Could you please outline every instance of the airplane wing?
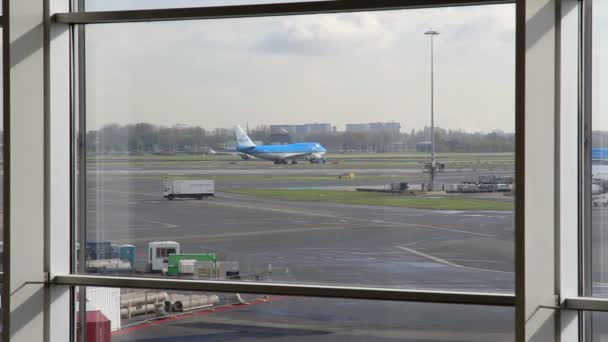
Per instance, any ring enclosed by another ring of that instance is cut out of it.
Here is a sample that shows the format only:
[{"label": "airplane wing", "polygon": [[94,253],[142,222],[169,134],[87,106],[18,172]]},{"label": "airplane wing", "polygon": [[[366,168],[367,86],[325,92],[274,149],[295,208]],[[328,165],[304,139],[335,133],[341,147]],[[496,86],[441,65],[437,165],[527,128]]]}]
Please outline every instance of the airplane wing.
[{"label": "airplane wing", "polygon": [[238,156],[245,160],[254,159],[255,157],[245,153],[234,151],[216,151],[210,148],[208,154],[213,155],[221,155]]}]

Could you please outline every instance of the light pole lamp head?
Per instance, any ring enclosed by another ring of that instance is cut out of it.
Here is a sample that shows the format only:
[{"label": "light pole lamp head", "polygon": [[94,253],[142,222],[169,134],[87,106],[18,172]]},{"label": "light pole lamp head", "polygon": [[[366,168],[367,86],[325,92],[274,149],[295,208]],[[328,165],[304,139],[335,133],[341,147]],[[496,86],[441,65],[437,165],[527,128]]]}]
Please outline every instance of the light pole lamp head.
[{"label": "light pole lamp head", "polygon": [[423,34],[428,35],[439,35],[439,32],[432,30],[428,30],[430,31],[427,31]]}]

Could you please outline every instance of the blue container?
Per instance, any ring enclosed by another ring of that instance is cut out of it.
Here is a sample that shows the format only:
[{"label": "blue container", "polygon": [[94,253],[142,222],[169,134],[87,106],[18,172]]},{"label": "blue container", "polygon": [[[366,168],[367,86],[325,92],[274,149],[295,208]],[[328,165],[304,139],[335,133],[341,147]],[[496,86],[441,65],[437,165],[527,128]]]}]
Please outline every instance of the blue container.
[{"label": "blue container", "polygon": [[88,260],[95,260],[112,259],[113,255],[113,250],[111,242],[100,242],[90,241],[86,243],[86,252]]}]

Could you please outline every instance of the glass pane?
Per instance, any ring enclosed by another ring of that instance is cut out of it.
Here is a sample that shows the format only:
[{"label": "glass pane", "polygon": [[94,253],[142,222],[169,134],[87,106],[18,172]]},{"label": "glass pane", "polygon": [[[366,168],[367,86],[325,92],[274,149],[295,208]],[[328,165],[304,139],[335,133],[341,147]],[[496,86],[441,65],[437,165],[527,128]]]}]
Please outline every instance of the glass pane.
[{"label": "glass pane", "polygon": [[88,11],[102,11],[125,10],[153,9],[170,8],[212,7],[217,6],[242,5],[258,4],[281,3],[295,2],[314,1],[312,0],[85,0],[85,9]]},{"label": "glass pane", "polygon": [[608,342],[608,314],[604,312],[587,312],[590,317],[591,325],[590,324],[592,340],[590,341],[597,342]]},{"label": "glass pane", "polygon": [[[87,268],[90,272],[257,281],[363,285],[491,292],[513,292],[514,64],[514,5],[226,20],[87,26],[86,60],[87,122],[87,200],[86,204]],[[431,102],[431,39],[434,45],[434,101]],[[431,136],[431,103],[434,107],[434,145]],[[440,35],[425,35],[432,21]],[[431,150],[437,150],[434,166]]]},{"label": "glass pane", "polygon": [[605,60],[608,53],[608,3],[604,1],[593,1],[593,29],[592,56],[593,60],[592,83],[592,125],[593,129],[592,142],[592,172],[593,176],[592,193],[592,247],[593,295],[604,297],[608,296],[608,264],[605,257],[608,252],[608,105],[604,93],[608,87],[608,65]]},{"label": "glass pane", "polygon": [[98,336],[94,341],[170,341],[174,342],[189,341],[364,341],[491,341],[495,342],[514,341],[513,326],[514,308],[500,307],[456,305],[296,297],[200,293],[125,289],[87,288],[86,332],[88,336]]}]

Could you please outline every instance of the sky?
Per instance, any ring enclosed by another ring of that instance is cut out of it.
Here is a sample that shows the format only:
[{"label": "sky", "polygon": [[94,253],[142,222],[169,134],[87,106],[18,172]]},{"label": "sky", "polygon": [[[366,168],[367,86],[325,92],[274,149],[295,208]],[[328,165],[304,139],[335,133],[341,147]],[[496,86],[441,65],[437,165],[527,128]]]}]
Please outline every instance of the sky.
[{"label": "sky", "polygon": [[[485,6],[258,18],[96,25],[87,25],[87,129],[96,129],[106,124],[144,122],[168,126],[176,124],[195,125],[208,129],[238,125],[293,124],[328,122],[343,130],[346,123],[389,121],[401,122],[403,132],[430,125],[430,38],[423,33],[431,28],[441,33],[434,38],[435,58],[435,124],[439,127],[471,131],[514,130],[515,14],[513,5],[491,5]],[[122,9],[170,6],[199,6],[220,3],[207,1],[162,1],[88,0],[88,10]]]},{"label": "sky", "polygon": [[593,57],[593,64],[592,71],[593,75],[592,94],[592,106],[593,114],[592,125],[593,129],[608,130],[608,0],[598,0],[593,2],[593,16],[592,20],[593,30],[592,43]]}]

